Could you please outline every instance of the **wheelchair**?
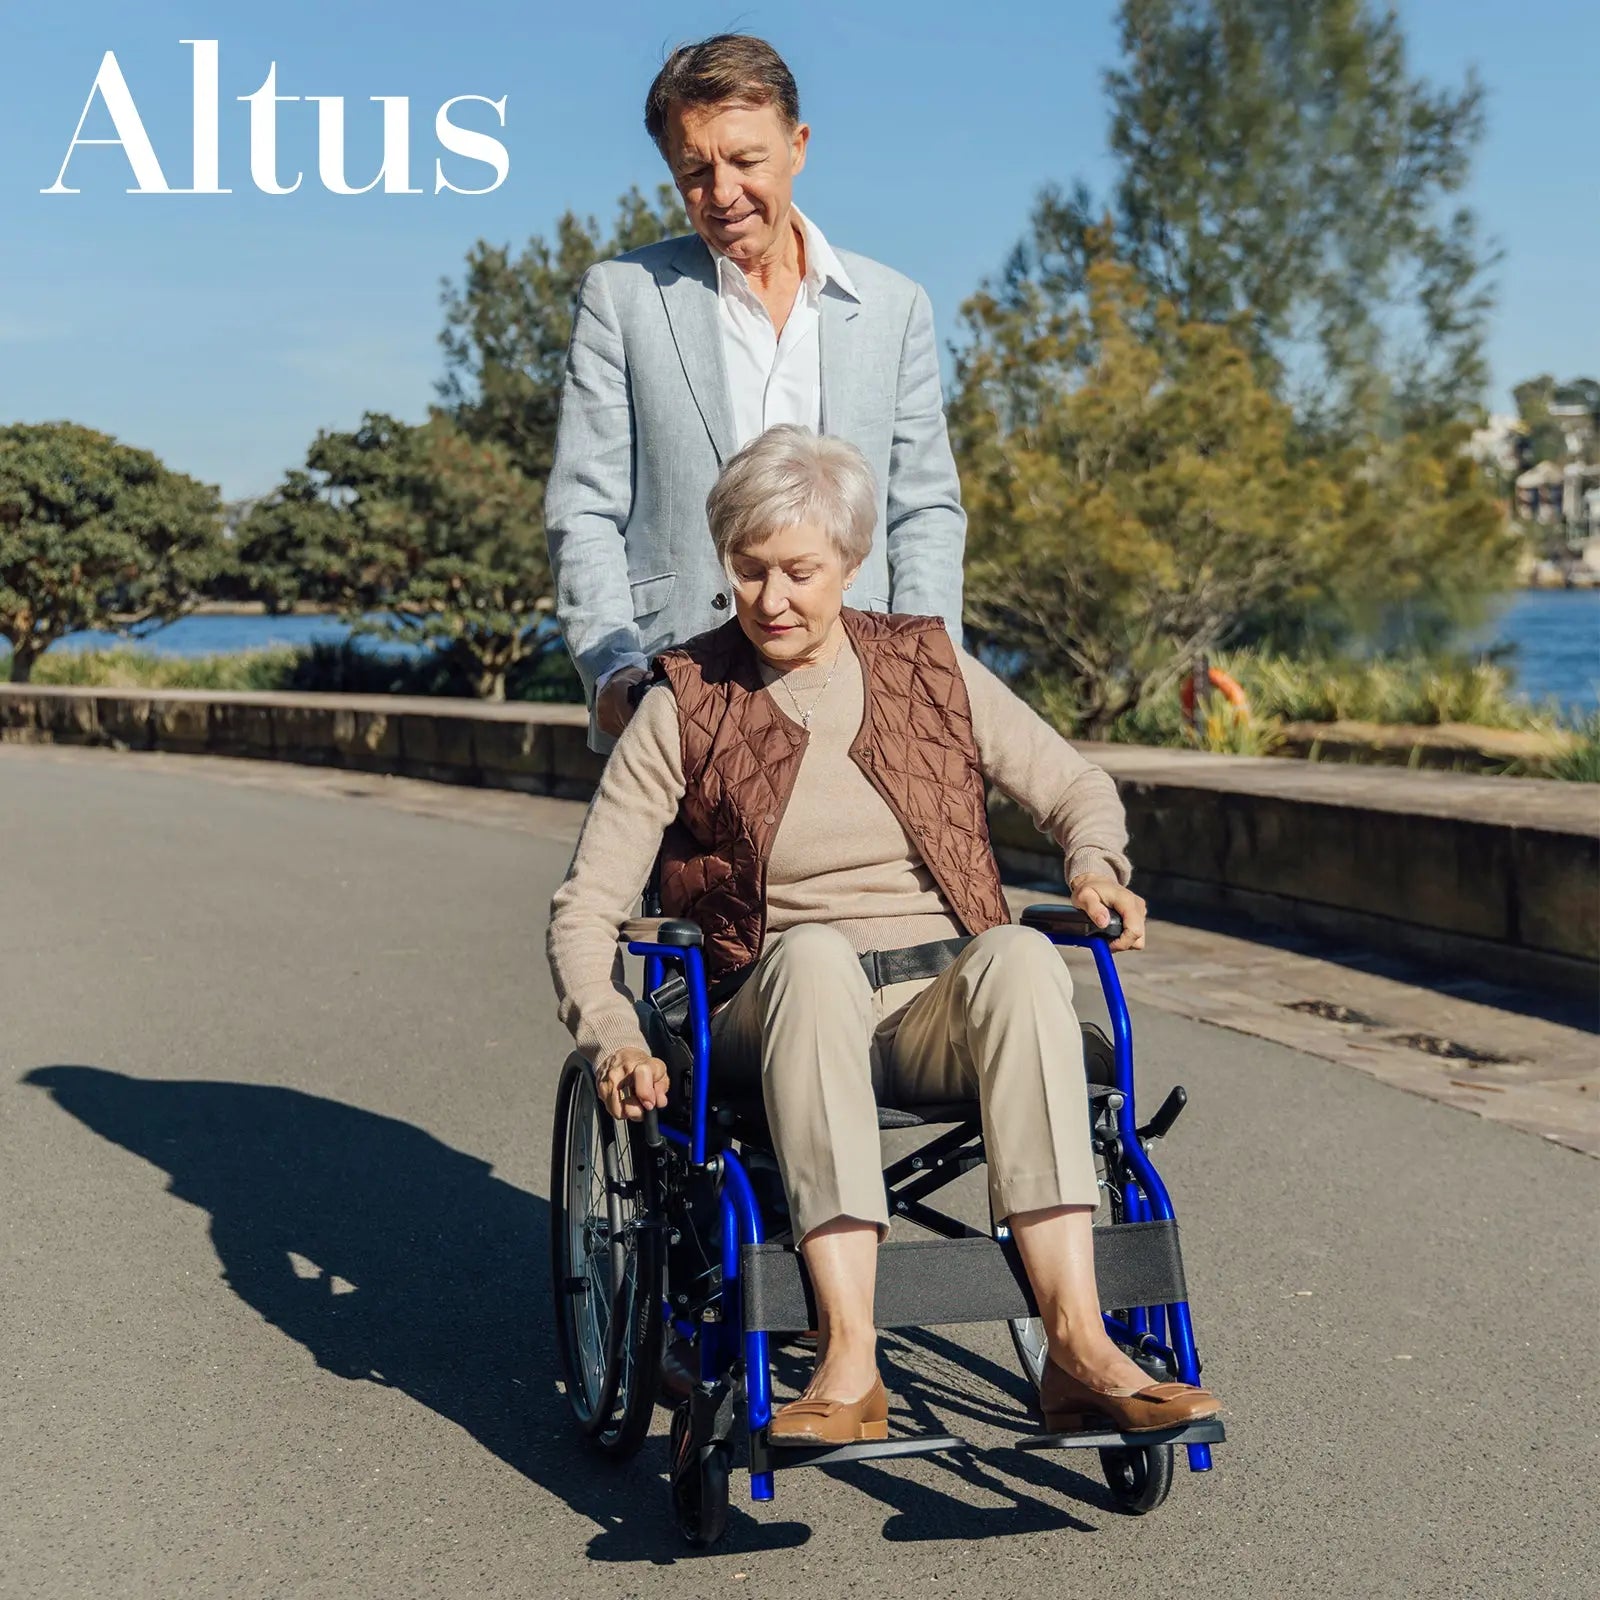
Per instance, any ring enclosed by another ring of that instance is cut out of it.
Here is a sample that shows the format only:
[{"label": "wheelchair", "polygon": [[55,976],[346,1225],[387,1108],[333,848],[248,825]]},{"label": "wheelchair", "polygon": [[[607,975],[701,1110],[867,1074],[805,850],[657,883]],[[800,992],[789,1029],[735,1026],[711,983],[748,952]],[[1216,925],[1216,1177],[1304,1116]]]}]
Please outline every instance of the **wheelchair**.
[{"label": "wheelchair", "polygon": [[[551,1198],[553,1294],[559,1372],[579,1429],[602,1453],[623,1459],[641,1448],[652,1421],[666,1339],[690,1355],[699,1379],[673,1409],[669,1443],[671,1509],[677,1527],[692,1546],[711,1546],[725,1530],[732,1471],[741,1446],[753,1502],[771,1501],[778,1470],[971,1449],[949,1433],[803,1448],[770,1446],[773,1345],[817,1326],[801,1259],[789,1235],[783,1189],[757,1085],[719,1079],[712,1060],[708,990],[698,926],[667,919],[623,931],[629,953],[645,958],[644,998],[636,1004],[650,1048],[670,1067],[668,1107],[637,1122],[616,1122],[600,1103],[586,1059],[570,1056],[560,1081],[553,1134]],[[1122,931],[1117,917],[1103,930],[1072,906],[1036,905],[1020,919],[1056,943],[1090,948],[1110,1015],[1110,1034],[1084,1023],[1091,1134],[1103,1199],[1094,1230],[1096,1271],[1106,1330],[1154,1380],[1198,1383],[1200,1375],[1173,1206],[1149,1153],[1187,1104],[1180,1085],[1143,1127],[1136,1122],[1131,1026],[1109,945]],[[928,1198],[985,1161],[978,1105],[879,1106],[879,1129],[937,1128],[928,1142],[883,1170],[891,1217],[917,1225],[924,1237],[889,1240],[879,1247],[875,1317],[880,1329],[1006,1320],[1023,1370],[1037,1388],[1045,1363],[1045,1338],[1019,1258],[1003,1224],[982,1232],[934,1208]],[[1114,1502],[1127,1513],[1148,1514],[1169,1495],[1176,1447],[1184,1446],[1191,1472],[1207,1471],[1224,1426],[1211,1418],[1161,1432],[1034,1434],[1017,1441],[1024,1450],[1096,1449]]]}]

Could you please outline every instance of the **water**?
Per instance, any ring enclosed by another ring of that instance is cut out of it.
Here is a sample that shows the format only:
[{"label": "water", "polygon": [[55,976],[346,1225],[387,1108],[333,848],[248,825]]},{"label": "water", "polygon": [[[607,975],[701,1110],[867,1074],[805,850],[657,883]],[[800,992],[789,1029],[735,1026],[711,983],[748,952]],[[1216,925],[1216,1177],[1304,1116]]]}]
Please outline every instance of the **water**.
[{"label": "water", "polygon": [[[1476,647],[1512,646],[1509,660],[1520,693],[1538,704],[1553,699],[1570,712],[1591,712],[1600,707],[1600,590],[1523,590],[1511,596],[1495,620],[1470,641]],[[189,656],[230,653],[276,646],[304,646],[315,642],[335,644],[351,636],[349,626],[334,616],[248,616],[200,615],[185,617],[143,638],[138,647],[159,654]],[[59,650],[104,648],[120,642],[111,635],[90,632],[71,635],[54,647]],[[366,639],[362,648],[411,653],[420,648]]]},{"label": "water", "polygon": [[1537,704],[1553,699],[1569,712],[1592,712],[1600,707],[1600,588],[1585,589],[1527,590],[1514,594],[1495,620],[1471,641],[1476,645],[1509,645],[1515,648],[1506,661],[1514,673],[1517,692]]}]

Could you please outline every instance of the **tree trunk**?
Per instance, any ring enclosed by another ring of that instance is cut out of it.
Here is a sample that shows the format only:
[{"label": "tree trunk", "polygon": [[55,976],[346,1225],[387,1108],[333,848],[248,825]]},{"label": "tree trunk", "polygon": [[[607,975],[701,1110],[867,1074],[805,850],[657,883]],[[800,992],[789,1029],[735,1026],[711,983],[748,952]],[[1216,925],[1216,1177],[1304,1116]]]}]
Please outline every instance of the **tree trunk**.
[{"label": "tree trunk", "polygon": [[31,681],[31,672],[40,652],[33,648],[14,644],[10,662],[10,681],[14,683],[26,683]]}]

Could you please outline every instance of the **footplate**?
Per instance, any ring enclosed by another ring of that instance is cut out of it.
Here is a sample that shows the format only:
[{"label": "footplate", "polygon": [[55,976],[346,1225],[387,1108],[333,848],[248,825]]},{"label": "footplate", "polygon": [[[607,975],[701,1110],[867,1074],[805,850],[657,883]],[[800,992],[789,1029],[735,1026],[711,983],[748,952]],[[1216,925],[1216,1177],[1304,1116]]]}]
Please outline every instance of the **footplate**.
[{"label": "footplate", "polygon": [[1014,1448],[1026,1451],[1048,1451],[1077,1448],[1139,1448],[1171,1444],[1199,1445],[1225,1442],[1224,1424],[1213,1417],[1184,1425],[1166,1429],[1136,1432],[1103,1431],[1035,1434],[1016,1440]]}]

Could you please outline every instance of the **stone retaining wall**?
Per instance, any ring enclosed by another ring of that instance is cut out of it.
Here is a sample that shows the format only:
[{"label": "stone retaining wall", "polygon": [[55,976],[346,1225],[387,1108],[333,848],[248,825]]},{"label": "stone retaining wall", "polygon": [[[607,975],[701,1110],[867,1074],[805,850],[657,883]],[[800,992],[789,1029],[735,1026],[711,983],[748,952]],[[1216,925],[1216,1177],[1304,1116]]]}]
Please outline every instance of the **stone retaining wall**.
[{"label": "stone retaining wall", "polygon": [[[1600,795],[1589,785],[1334,766],[1122,746],[1084,747],[1116,779],[1127,807],[1139,888],[1157,907],[1229,912],[1400,952],[1499,980],[1595,992],[1600,980]],[[0,685],[0,738],[291,760],[586,799],[604,763],[586,747],[586,714],[578,707],[352,695],[109,690]],[[997,849],[1012,881],[1060,887],[1060,858],[1015,808],[999,801],[991,815]]]}]

